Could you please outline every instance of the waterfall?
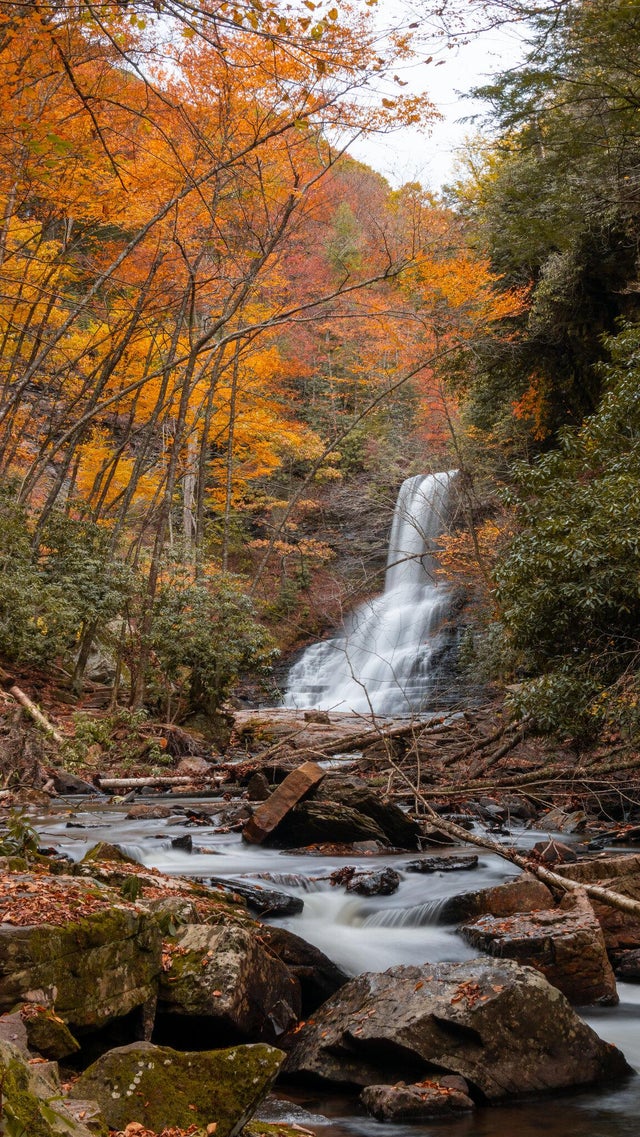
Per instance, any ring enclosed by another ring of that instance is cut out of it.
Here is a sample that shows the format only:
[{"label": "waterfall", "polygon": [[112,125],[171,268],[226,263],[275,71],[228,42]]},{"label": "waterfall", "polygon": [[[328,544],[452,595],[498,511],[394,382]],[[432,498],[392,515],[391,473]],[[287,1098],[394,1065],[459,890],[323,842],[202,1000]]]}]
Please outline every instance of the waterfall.
[{"label": "waterfall", "polygon": [[411,477],[402,484],[396,504],[389,544],[384,593],[357,608],[334,637],[308,647],[290,671],[284,701],[285,706],[341,710],[388,715],[414,713],[428,708],[438,677],[438,663],[451,647],[451,628],[446,626],[450,608],[450,590],[435,574],[434,540],[444,531],[454,470],[432,475]]}]

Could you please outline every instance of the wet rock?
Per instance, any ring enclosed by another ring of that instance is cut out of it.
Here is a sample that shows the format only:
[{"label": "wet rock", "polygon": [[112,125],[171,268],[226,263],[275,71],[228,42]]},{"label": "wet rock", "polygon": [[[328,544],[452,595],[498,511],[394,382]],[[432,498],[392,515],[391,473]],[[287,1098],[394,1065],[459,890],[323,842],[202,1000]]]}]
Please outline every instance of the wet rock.
[{"label": "wet rock", "polygon": [[193,849],[193,837],[189,834],[185,834],[172,839],[171,842],[171,847],[176,849],[191,853]]},{"label": "wet rock", "polygon": [[387,867],[378,870],[360,871],[353,866],[345,866],[331,873],[330,880],[332,885],[345,885],[346,891],[366,896],[381,895],[390,895],[396,892],[400,883],[400,876],[394,869]]},{"label": "wet rock", "polygon": [[71,1088],[72,1097],[96,1099],[110,1128],[121,1130],[133,1120],[158,1133],[166,1127],[189,1128],[194,1125],[205,1127],[215,1123],[216,1137],[235,1137],[250,1118],[271,1087],[282,1061],[282,1052],[264,1044],[213,1051],[183,1052],[139,1042],[109,1051],[85,1071]]},{"label": "wet rock", "polygon": [[[154,918],[147,913],[114,904],[113,907],[58,926],[47,925],[27,926],[0,925],[0,1010],[8,1010],[23,1000],[55,1005],[56,1011],[74,1033],[97,1029],[143,1005],[154,997],[161,966],[161,932]],[[73,877],[73,884],[78,888],[79,881]]]},{"label": "wet rock", "polygon": [[173,815],[175,811],[171,807],[164,805],[159,805],[143,804],[133,804],[126,815],[127,819],[142,819],[159,820],[168,818]]},{"label": "wet rock", "polygon": [[478,867],[478,855],[459,856],[449,855],[443,855],[438,857],[424,857],[402,864],[401,869],[406,872],[429,874],[437,872],[470,871]]},{"label": "wet rock", "polygon": [[566,999],[537,972],[509,960],[477,959],[463,962],[394,967],[381,974],[363,974],[347,984],[321,1008],[299,1033],[284,1068],[291,1075],[347,1085],[377,1085],[411,1078],[414,1082],[448,1073],[461,1075],[470,1086],[470,1092],[492,1101],[526,1093],[541,1092],[586,1085],[626,1074],[630,1070],[621,1052],[604,1042],[578,1018]]},{"label": "wet rock", "polygon": [[393,1085],[375,1085],[366,1087],[359,1096],[367,1111],[380,1121],[416,1121],[457,1116],[474,1108],[474,1103],[468,1095],[455,1089],[445,1087],[440,1082],[427,1080],[411,1085],[400,1083]]},{"label": "wet rock", "polygon": [[270,795],[270,788],[269,783],[264,773],[258,771],[251,776],[247,784],[246,789],[249,799],[253,801],[266,801]]},{"label": "wet rock", "polygon": [[420,824],[420,845],[426,847],[438,847],[456,844],[457,839],[448,834],[444,833],[428,822],[422,821]]},{"label": "wet rock", "polygon": [[243,830],[243,837],[248,842],[261,844],[272,834],[290,812],[322,779],[326,774],[315,762],[307,762],[287,776],[268,798],[253,813]]},{"label": "wet rock", "polygon": [[523,796],[515,794],[506,794],[501,796],[501,802],[507,812],[507,820],[514,819],[524,821],[530,821],[537,817],[538,810],[531,800]]},{"label": "wet rock", "polygon": [[55,791],[59,794],[68,795],[97,795],[98,792],[93,784],[65,770],[57,769],[51,770],[51,777]]},{"label": "wet rock", "polygon": [[24,1004],[21,1010],[21,1016],[25,1024],[29,1048],[36,1051],[46,1058],[55,1061],[61,1060],[80,1050],[80,1045],[68,1028],[62,1018],[49,1008],[31,1004]]},{"label": "wet rock", "polygon": [[501,885],[489,888],[463,893],[447,900],[441,910],[441,920],[446,923],[469,921],[485,915],[501,917],[543,909],[548,909],[554,906],[553,896],[548,888],[534,877],[528,874],[522,875]]},{"label": "wet rock", "polygon": [[327,775],[312,796],[314,801],[334,802],[344,805],[373,820],[391,845],[401,848],[417,848],[420,831],[419,825],[402,811],[396,804],[385,799],[381,793],[371,788],[364,780],[354,776]]},{"label": "wet rock", "polygon": [[165,969],[160,980],[158,1014],[171,1018],[170,1030],[173,1038],[181,1024],[187,1037],[196,1019],[205,1044],[214,1045],[221,1040],[256,1040],[272,1042],[297,1023],[300,1013],[300,992],[298,982],[283,963],[267,953],[252,929],[230,926],[188,925],[177,930],[165,946]]},{"label": "wet rock", "polygon": [[238,895],[244,900],[250,910],[261,916],[277,916],[294,915],[300,913],[304,907],[304,902],[301,897],[282,892],[254,883],[227,878],[211,877],[210,881],[213,885],[223,888],[226,893]]},{"label": "wet rock", "polygon": [[319,949],[287,929],[275,925],[261,928],[261,940],[267,950],[284,963],[300,985],[302,1005],[302,1014],[305,1018],[312,1013],[345,984],[350,977]]},{"label": "wet rock", "polygon": [[319,724],[330,725],[331,721],[328,712],[320,710],[308,710],[304,712],[304,721]]},{"label": "wet rock", "polygon": [[293,808],[282,822],[273,836],[276,843],[284,846],[335,843],[352,843],[356,841],[369,840],[377,841],[384,845],[389,845],[385,834],[371,818],[345,805],[331,801],[310,800],[302,803]]},{"label": "wet rock", "polygon": [[567,896],[558,908],[499,918],[486,916],[459,929],[470,945],[498,957],[514,959],[537,969],[575,1005],[616,1005],[618,1001],[615,979],[607,955],[603,934],[585,893],[573,893]]},{"label": "wet rock", "polygon": [[[8,1134],[23,1134],[27,1137],[60,1137],[61,1133],[69,1137],[91,1137],[91,1130],[67,1111],[60,1095],[60,1089],[46,1075],[39,1066],[29,1065],[27,1058],[11,1043],[0,1041],[0,1084],[2,1088],[2,1128]],[[106,1135],[106,1127],[101,1125],[101,1131]]]}]

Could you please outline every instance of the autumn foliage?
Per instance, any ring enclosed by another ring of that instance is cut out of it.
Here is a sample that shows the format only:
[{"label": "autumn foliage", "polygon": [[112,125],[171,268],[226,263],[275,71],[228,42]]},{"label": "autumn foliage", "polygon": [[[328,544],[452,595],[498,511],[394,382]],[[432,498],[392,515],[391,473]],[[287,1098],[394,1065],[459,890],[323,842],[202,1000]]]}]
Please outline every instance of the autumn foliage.
[{"label": "autumn foliage", "polygon": [[[404,423],[443,446],[449,425],[426,409],[441,380],[440,363],[522,299],[506,291],[496,298],[489,266],[470,257],[456,223],[418,185],[392,191],[382,178],[345,156],[355,135],[433,116],[428,99],[379,93],[410,46],[406,35],[391,35],[381,56],[369,6],[305,4],[297,14],[270,4],[142,4],[5,5],[0,16],[0,80],[3,110],[0,150],[0,470],[11,509],[21,509],[37,579],[59,552],[50,535],[62,515],[71,526],[95,526],[102,576],[92,600],[75,608],[64,629],[78,684],[93,643],[109,624],[113,647],[130,677],[131,702],[142,703],[157,656],[153,628],[158,602],[179,561],[187,608],[192,585],[213,595],[232,584],[239,598],[251,577],[270,586],[274,557],[314,567],[331,560],[331,548],[296,529],[308,486],[344,476],[343,443],[404,391]],[[113,605],[99,601],[113,572],[130,576]],[[285,468],[292,472],[284,506],[270,479]],[[51,612],[30,618],[34,636],[51,634]],[[242,575],[225,584],[229,569]]]}]

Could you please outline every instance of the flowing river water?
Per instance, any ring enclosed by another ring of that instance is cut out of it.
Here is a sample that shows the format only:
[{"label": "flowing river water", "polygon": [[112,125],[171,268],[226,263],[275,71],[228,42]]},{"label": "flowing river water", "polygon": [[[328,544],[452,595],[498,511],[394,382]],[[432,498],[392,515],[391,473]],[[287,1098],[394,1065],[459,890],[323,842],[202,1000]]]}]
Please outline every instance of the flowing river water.
[{"label": "flowing river water", "polygon": [[[476,955],[452,929],[439,922],[439,910],[446,897],[503,881],[519,872],[495,855],[481,855],[477,869],[425,875],[401,872],[409,856],[366,857],[359,862],[366,869],[391,864],[402,874],[401,886],[393,896],[358,897],[332,886],[327,878],[332,871],[356,860],[289,853],[245,844],[238,834],[219,834],[212,827],[190,828],[181,817],[164,820],[126,820],[126,807],[109,804],[79,805],[59,799],[50,813],[35,820],[44,845],[53,845],[76,860],[101,839],[119,844],[148,867],[155,867],[166,873],[199,878],[217,877],[240,878],[303,897],[303,912],[277,921],[318,947],[351,974],[383,970],[396,964],[462,960]],[[321,1090],[297,1091],[273,1108],[273,1117],[313,1128],[320,1137],[541,1137],[637,1137],[640,1130],[640,1076],[619,1085],[478,1110],[473,1116],[457,1121],[403,1125],[380,1123],[364,1115],[353,1098]],[[640,984],[619,984],[620,1004],[617,1008],[587,1009],[583,1016],[603,1038],[616,1044],[640,1073]],[[189,832],[196,850],[190,854],[171,847],[171,840]],[[540,833],[519,832],[509,839],[523,846],[539,840]]]}]

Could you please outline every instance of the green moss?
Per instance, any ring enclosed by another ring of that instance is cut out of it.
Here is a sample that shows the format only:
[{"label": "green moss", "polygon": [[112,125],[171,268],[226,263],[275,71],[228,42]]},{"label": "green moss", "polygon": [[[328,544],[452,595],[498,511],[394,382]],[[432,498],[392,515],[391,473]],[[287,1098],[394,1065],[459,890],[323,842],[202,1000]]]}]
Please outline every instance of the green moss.
[{"label": "green moss", "polygon": [[133,1120],[159,1132],[165,1126],[187,1127],[192,1124],[207,1125],[213,1122],[217,1124],[216,1137],[234,1137],[249,1119],[272,1085],[284,1056],[281,1051],[264,1044],[241,1046],[220,1051],[182,1052],[141,1042],[110,1051],[90,1067],[73,1086],[73,1096],[98,1101],[108,1124],[120,1130]]},{"label": "green moss", "polygon": [[88,1130],[61,1109],[61,1099],[53,1092],[53,1086],[38,1076],[37,1069],[31,1070],[17,1048],[7,1043],[0,1043],[0,1079],[2,1087],[2,1132],[8,1137],[88,1137]]}]

